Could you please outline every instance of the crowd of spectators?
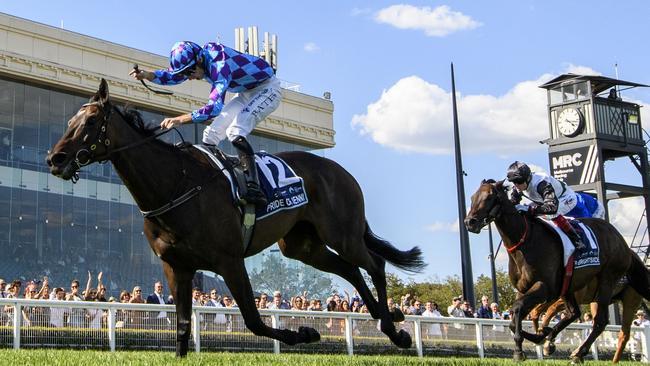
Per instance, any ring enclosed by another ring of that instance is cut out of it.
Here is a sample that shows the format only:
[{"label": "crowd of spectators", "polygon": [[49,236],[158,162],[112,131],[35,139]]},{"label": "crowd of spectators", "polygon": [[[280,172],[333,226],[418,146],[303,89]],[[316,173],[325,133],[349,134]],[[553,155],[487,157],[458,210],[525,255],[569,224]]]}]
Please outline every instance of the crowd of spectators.
[{"label": "crowd of spectators", "polygon": [[[92,273],[88,272],[88,278],[82,290],[80,281],[74,279],[66,290],[62,287],[51,288],[47,276],[41,281],[29,281],[24,286],[19,279],[9,283],[0,278],[0,298],[21,298],[37,300],[116,302],[134,304],[174,304],[172,295],[165,295],[163,283],[159,280],[153,284],[153,291],[147,296],[143,296],[143,289],[139,286],[135,286],[130,290],[122,290],[117,298],[107,296],[107,290],[102,280],[102,271],[98,274],[94,285]],[[351,296],[347,290],[342,294],[334,293],[322,302],[320,298],[308,296],[307,292],[285,298],[279,290],[269,294],[262,292],[254,298],[257,309],[280,309],[298,311],[315,311],[368,313],[368,309],[356,290]],[[482,296],[480,304],[476,310],[460,296],[453,297],[445,315],[434,301],[422,301],[416,296],[406,294],[397,301],[388,297],[388,306],[391,311],[398,308],[406,315],[416,315],[426,317],[443,317],[499,319],[509,319],[507,311],[502,313],[497,303],[489,301],[488,296]],[[21,311],[22,323],[25,327],[34,325],[56,327],[82,327],[98,329],[106,326],[107,312],[100,308],[56,307],[22,306]],[[125,310],[119,310],[116,315],[116,327],[156,327],[167,326],[172,323],[166,311],[139,311],[132,308]],[[204,293],[199,287],[192,290],[192,305],[197,306],[236,308],[238,303],[228,294],[220,294],[214,288]],[[14,318],[14,307],[6,304],[0,313],[0,325],[12,325]],[[447,333],[448,329],[440,324],[433,324],[424,330],[427,336],[440,336]],[[217,314],[205,314],[209,321],[216,324],[229,323],[232,319],[231,315]],[[328,328],[337,328],[334,320],[330,320]],[[461,324],[454,324],[455,328],[463,329]]]},{"label": "crowd of spectators", "polygon": [[[144,297],[141,286],[135,286],[130,290],[122,290],[117,298],[111,296],[107,298],[107,290],[102,280],[102,271],[97,276],[95,286],[92,275],[89,271],[87,280],[83,289],[79,280],[72,280],[68,289],[61,287],[51,288],[47,276],[41,281],[32,280],[26,283],[24,287],[20,280],[14,280],[10,284],[0,278],[0,298],[43,299],[61,301],[84,301],[160,304],[174,304],[172,295],[165,295],[163,283],[159,281],[154,283],[152,293]],[[347,290],[342,294],[334,293],[323,301],[316,297],[309,297],[307,292],[286,298],[278,290],[270,294],[262,292],[254,298],[257,309],[281,309],[299,311],[319,311],[368,313],[368,309],[356,290],[351,296]],[[68,326],[79,327],[100,328],[106,324],[107,312],[97,308],[83,309],[79,308],[23,306],[22,311],[22,321],[25,326],[36,325],[58,327]],[[451,317],[474,317],[496,319],[507,319],[507,315],[500,312],[497,303],[489,303],[487,296],[483,297],[479,308],[475,313],[470,304],[459,296],[453,298],[452,303],[447,309],[447,315]],[[117,312],[116,327],[140,327],[150,324],[159,326],[171,323],[166,311],[150,312],[130,310]],[[420,315],[426,317],[443,317],[438,304],[431,301],[421,301],[416,297],[409,294],[401,297],[399,303],[389,297],[388,304],[390,311],[398,308],[406,315]],[[220,294],[214,288],[207,292],[195,287],[192,292],[192,305],[197,306],[220,307],[237,307],[236,301],[228,294]],[[12,325],[14,307],[6,305],[0,313],[0,325]],[[212,316],[215,322],[221,321],[223,316]],[[433,333],[439,332],[434,329]]]}]

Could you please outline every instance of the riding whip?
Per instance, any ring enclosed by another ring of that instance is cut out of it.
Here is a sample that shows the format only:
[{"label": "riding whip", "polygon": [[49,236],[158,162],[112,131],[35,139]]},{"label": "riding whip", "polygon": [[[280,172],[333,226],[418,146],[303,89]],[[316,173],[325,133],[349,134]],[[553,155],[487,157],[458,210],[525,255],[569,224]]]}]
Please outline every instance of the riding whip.
[{"label": "riding whip", "polygon": [[[140,81],[144,87],[153,92],[156,94],[167,95],[173,95],[173,92],[165,90],[157,90],[152,88],[147,85],[143,79],[140,80]],[[138,64],[134,64],[133,67],[133,68],[136,72],[136,74],[140,72]]]}]

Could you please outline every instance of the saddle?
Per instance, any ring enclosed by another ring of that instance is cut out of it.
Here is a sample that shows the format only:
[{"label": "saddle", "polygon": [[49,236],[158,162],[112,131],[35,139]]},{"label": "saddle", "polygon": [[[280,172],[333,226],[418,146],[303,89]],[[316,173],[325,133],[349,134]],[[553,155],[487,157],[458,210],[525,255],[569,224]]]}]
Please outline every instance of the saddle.
[{"label": "saddle", "polygon": [[245,204],[244,206],[236,196],[241,197],[246,194],[247,186],[247,182],[246,175],[243,169],[239,157],[226,154],[215,146],[205,145],[193,145],[190,143],[185,142],[176,146],[182,149],[188,149],[191,147],[195,147],[204,153],[208,153],[212,156],[217,159],[221,166],[212,159],[208,159],[212,167],[218,170],[226,170],[228,176],[232,186],[232,190],[237,194],[233,196],[233,204],[238,207],[242,215],[242,230],[244,251],[246,251],[249,245],[251,240],[256,219],[256,209],[254,204]]}]

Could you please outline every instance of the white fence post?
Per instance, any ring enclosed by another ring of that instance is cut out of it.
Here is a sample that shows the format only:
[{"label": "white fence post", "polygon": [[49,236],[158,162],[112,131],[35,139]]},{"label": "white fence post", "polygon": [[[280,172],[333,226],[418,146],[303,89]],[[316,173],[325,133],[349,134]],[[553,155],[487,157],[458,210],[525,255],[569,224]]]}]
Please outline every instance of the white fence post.
[{"label": "white fence post", "polygon": [[[273,313],[271,318],[272,322],[272,327],[276,329],[278,329],[279,321],[279,315],[275,313]],[[279,355],[280,351],[280,341],[274,338],[273,343],[274,353]]]},{"label": "white fence post", "polygon": [[347,315],[345,317],[345,336],[347,348],[348,355],[352,356],[354,353],[353,335],[352,322],[351,316]]},{"label": "white fence post", "polygon": [[13,321],[13,349],[20,349],[20,339],[22,314],[20,303],[14,304]]},{"label": "white fence post", "polygon": [[108,331],[109,347],[111,352],[115,352],[116,348],[116,308],[109,308],[108,311],[107,321]]},{"label": "white fence post", "polygon": [[476,324],[475,322],[476,343],[478,351],[478,354],[480,358],[484,358],[484,350],[483,333],[482,324],[481,320],[477,320]]},{"label": "white fence post", "polygon": [[195,352],[198,353],[200,352],[200,334],[201,324],[200,320],[201,316],[197,308],[193,308],[192,311],[192,329],[194,344]]},{"label": "white fence post", "polygon": [[415,344],[418,357],[423,357],[423,349],[421,320],[417,318],[414,322]]},{"label": "white fence post", "polygon": [[592,344],[591,348],[592,356],[595,361],[597,361],[599,360],[598,349],[596,342],[597,340]]},{"label": "white fence post", "polygon": [[[642,361],[648,363],[646,362],[650,362],[650,327],[644,327],[643,326],[641,335],[642,345]],[[631,340],[634,341],[634,339]]]}]

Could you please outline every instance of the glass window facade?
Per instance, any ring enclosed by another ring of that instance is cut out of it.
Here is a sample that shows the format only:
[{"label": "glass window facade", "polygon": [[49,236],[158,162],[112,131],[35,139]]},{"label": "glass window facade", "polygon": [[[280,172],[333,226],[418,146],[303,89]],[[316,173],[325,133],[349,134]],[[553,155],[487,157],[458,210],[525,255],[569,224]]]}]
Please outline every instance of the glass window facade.
[{"label": "glass window facade", "polygon": [[[59,139],[67,126],[67,122],[89,98],[48,87],[0,77],[0,251],[0,278],[10,281],[14,279],[31,280],[47,275],[52,286],[67,287],[72,279],[79,279],[84,286],[89,269],[95,275],[100,271],[104,271],[104,281],[110,295],[116,295],[122,289],[130,289],[137,284],[148,288],[157,280],[164,280],[160,260],[153,254],[143,234],[143,219],[138,208],[110,164],[94,164],[83,168],[79,175],[81,179],[77,184],[61,180],[49,174],[45,159],[49,150]],[[250,140],[255,149],[273,152],[292,150],[308,150],[312,148],[259,136],[251,136]],[[180,130],[185,141],[200,142],[204,125],[184,125]],[[141,110],[145,123],[158,124],[166,115],[155,111]],[[169,142],[180,142],[179,134],[170,133],[163,136]],[[227,141],[221,145],[226,152],[235,153]]]}]

